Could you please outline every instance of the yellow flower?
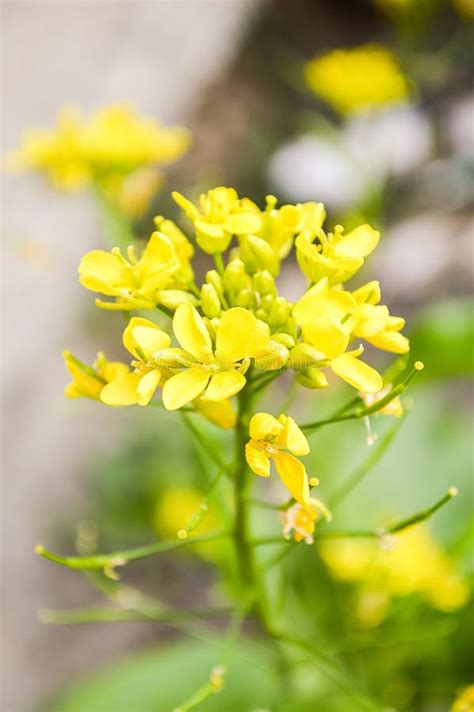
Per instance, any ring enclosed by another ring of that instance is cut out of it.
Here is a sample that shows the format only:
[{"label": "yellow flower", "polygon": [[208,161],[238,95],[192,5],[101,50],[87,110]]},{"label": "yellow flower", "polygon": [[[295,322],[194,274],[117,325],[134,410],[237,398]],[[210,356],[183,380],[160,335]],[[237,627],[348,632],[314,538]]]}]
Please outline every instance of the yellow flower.
[{"label": "yellow flower", "polygon": [[377,348],[400,354],[406,354],[409,350],[409,342],[407,338],[398,332],[405,326],[405,320],[400,317],[392,316],[386,306],[378,304],[381,298],[380,288],[378,281],[373,281],[364,285],[352,293],[359,306],[357,313],[357,322],[353,330],[353,335],[364,339],[369,343]]},{"label": "yellow flower", "polygon": [[163,233],[154,231],[140,259],[137,259],[132,245],[128,249],[128,259],[123,256],[119,248],[115,248],[110,252],[95,250],[88,252],[82,259],[78,269],[81,283],[86,288],[115,298],[115,302],[107,302],[97,299],[96,305],[106,309],[143,309],[154,308],[159,303],[166,304],[174,299],[181,301],[195,299],[192,295],[175,287],[187,287],[177,281],[183,269],[183,264],[171,239]]},{"label": "yellow flower", "polygon": [[191,364],[167,380],[163,389],[163,403],[168,410],[178,409],[201,395],[212,401],[222,401],[238,393],[246,384],[245,372],[250,364],[250,359],[256,357],[267,348],[269,341],[268,327],[257,319],[252,313],[242,307],[234,307],[223,313],[215,330],[215,349],[209,332],[203,319],[191,304],[187,303],[178,306],[173,319],[173,330],[177,340]]},{"label": "yellow flower", "polygon": [[63,356],[66,367],[73,378],[73,381],[67,385],[64,392],[66,397],[71,398],[76,398],[85,397],[97,400],[100,400],[100,396],[103,389],[107,384],[115,379],[128,373],[129,369],[127,365],[119,362],[111,362],[107,360],[103,352],[99,352],[95,362],[91,367],[84,364],[72,355],[69,351],[64,351]]},{"label": "yellow flower", "polygon": [[230,429],[234,427],[236,423],[236,414],[230,401],[226,400],[214,401],[208,400],[202,397],[198,397],[193,403],[195,410],[208,420],[217,426],[224,429]]},{"label": "yellow flower", "polygon": [[353,329],[357,321],[358,304],[352,294],[343,290],[329,287],[327,279],[323,278],[306,293],[295,306],[293,312],[301,328],[304,341],[314,346],[321,354],[320,366],[329,366],[333,372],[354,387],[365,392],[372,393],[379,391],[384,386],[380,373],[357,358],[364,352],[362,346],[352,351],[347,351]]},{"label": "yellow flower", "polygon": [[248,199],[239,199],[237,192],[233,188],[217,187],[200,196],[199,201],[199,207],[177,192],[172,193],[173,198],[182,209],[193,224],[196,232],[196,241],[203,251],[210,254],[226,251],[233,235],[246,235],[258,232],[262,222],[260,211],[256,205]]},{"label": "yellow flower", "polygon": [[337,49],[314,59],[307,63],[305,69],[305,78],[308,85],[313,92],[322,98],[341,114],[347,114],[404,100],[409,94],[408,83],[394,55],[381,45],[369,44],[349,49]]},{"label": "yellow flower", "polygon": [[321,228],[313,232],[305,230],[297,237],[295,243],[298,262],[303,273],[313,282],[317,282],[323,277],[327,277],[330,284],[337,284],[345,282],[359,270],[364,263],[364,259],[374,250],[378,243],[380,234],[369,225],[364,224],[345,234],[343,226],[337,225],[332,233],[325,233]]},{"label": "yellow flower", "polygon": [[133,372],[122,374],[104,387],[99,398],[108,405],[119,406],[138,404],[144,406],[148,404],[157,388],[169,374],[169,370],[163,366],[163,355],[170,346],[172,340],[159,326],[148,320],[133,316],[123,333],[123,345],[137,359],[131,363],[136,368]]},{"label": "yellow flower", "polygon": [[307,455],[310,449],[307,440],[294,420],[289,416],[282,414],[277,418],[267,413],[258,413],[252,417],[249,428],[250,440],[246,446],[245,454],[248,465],[255,474],[264,477],[270,476],[270,467],[272,459],[283,483],[297,502],[303,505],[309,505],[309,488],[308,479],[305,467],[295,456]]},{"label": "yellow flower", "polygon": [[277,199],[269,194],[266,198],[267,205],[266,209],[262,214],[262,225],[257,235],[268,242],[280,260],[287,256],[291,249],[295,235],[308,231],[313,234],[322,227],[326,215],[323,203],[310,202],[293,205],[286,205],[276,208]]},{"label": "yellow flower", "polygon": [[335,577],[345,581],[359,581],[363,583],[360,603],[358,610],[361,621],[368,625],[378,624],[387,611],[387,603],[394,597],[418,594],[434,608],[448,612],[463,607],[469,598],[469,589],[466,581],[457,571],[452,561],[433,540],[427,528],[423,524],[410,528],[390,538],[383,548],[377,542],[339,541],[324,542],[320,549],[321,556]]},{"label": "yellow flower", "polygon": [[316,522],[323,516],[330,522],[331,516],[329,511],[321,501],[310,497],[305,505],[298,502],[281,513],[281,520],[283,528],[283,534],[285,538],[289,538],[292,531],[294,540],[298,542],[304,541],[308,544],[312,544],[315,527]]},{"label": "yellow flower", "polygon": [[470,685],[465,688],[461,692],[454,702],[451,708],[450,712],[474,712],[474,685]]},{"label": "yellow flower", "polygon": [[118,178],[123,178],[146,166],[168,163],[177,159],[186,151],[190,141],[189,132],[182,128],[164,128],[152,118],[139,116],[130,106],[121,104],[105,107],[86,120],[74,109],[63,109],[59,114],[56,127],[50,131],[33,130],[27,133],[18,152],[11,157],[11,163],[18,168],[32,169],[44,173],[56,187],[71,190],[79,189],[94,183],[108,190],[113,190]]},{"label": "yellow flower", "polygon": [[164,180],[162,173],[154,166],[145,166],[123,177],[121,176],[116,179],[109,182],[106,191],[109,198],[116,203],[122,212],[131,219],[136,219],[143,215],[149,210],[152,200],[163,184]]}]

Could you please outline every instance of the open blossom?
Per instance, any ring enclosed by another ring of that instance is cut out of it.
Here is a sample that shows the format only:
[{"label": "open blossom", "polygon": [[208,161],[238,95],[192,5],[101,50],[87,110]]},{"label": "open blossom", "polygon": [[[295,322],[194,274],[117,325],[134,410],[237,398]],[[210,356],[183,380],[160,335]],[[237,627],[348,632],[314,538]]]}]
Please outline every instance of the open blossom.
[{"label": "open blossom", "polygon": [[341,114],[349,114],[362,110],[366,110],[404,100],[409,94],[408,83],[394,55],[381,45],[368,44],[350,49],[337,49],[316,57],[305,65],[305,78],[309,88]]},{"label": "open blossom", "polygon": [[307,503],[303,504],[298,502],[288,508],[281,513],[281,521],[283,529],[283,534],[285,538],[289,538],[293,531],[293,537],[296,542],[304,541],[308,544],[312,544],[316,523],[323,515],[329,522],[332,516],[326,507],[320,500],[310,497]]},{"label": "open blossom", "polygon": [[157,304],[172,305],[176,301],[194,300],[193,295],[184,291],[187,285],[183,280],[192,280],[192,271],[189,263],[189,259],[183,251],[182,245],[178,242],[178,248],[170,237],[161,232],[154,232],[151,236],[140,259],[138,259],[132,246],[128,248],[127,259],[121,252],[119,248],[115,248],[110,252],[95,250],[88,252],[82,259],[78,269],[81,284],[88,289],[108,296],[115,297],[115,301],[96,300],[96,305],[106,309],[153,309]]},{"label": "open blossom", "polygon": [[277,418],[267,413],[258,413],[251,418],[249,429],[250,439],[246,446],[245,454],[248,465],[257,475],[264,477],[270,476],[271,460],[275,465],[276,469],[282,481],[296,501],[303,505],[309,502],[309,485],[305,466],[294,456],[300,456],[308,454],[310,450],[308,441],[294,420],[289,416],[282,414]]},{"label": "open blossom", "polygon": [[103,389],[108,383],[128,373],[129,369],[127,365],[120,362],[112,362],[107,360],[103,351],[99,352],[95,361],[92,366],[88,366],[80,361],[68,351],[64,351],[63,356],[66,367],[74,380],[66,386],[65,391],[66,397],[71,398],[87,397],[95,400],[100,400],[100,396]]}]

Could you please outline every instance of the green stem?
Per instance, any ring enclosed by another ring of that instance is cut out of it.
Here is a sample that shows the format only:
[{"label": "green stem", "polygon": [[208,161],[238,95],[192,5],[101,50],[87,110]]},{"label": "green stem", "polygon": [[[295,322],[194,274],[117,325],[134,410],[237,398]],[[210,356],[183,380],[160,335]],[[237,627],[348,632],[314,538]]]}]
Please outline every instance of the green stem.
[{"label": "green stem", "polygon": [[234,539],[240,584],[248,596],[250,590],[255,587],[255,579],[253,567],[253,553],[248,540],[249,517],[248,502],[251,483],[245,457],[245,447],[247,439],[246,416],[246,410],[248,403],[248,393],[246,388],[240,392],[238,400],[239,404],[235,432],[235,455],[234,488],[235,521],[234,528]]},{"label": "green stem", "polygon": [[75,556],[63,557],[47,550],[41,545],[35,546],[35,552],[44,558],[68,568],[79,570],[96,569],[112,569],[117,566],[121,566],[130,561],[177,549],[191,544],[217,540],[229,537],[231,532],[224,530],[219,530],[211,533],[180,540],[161,541],[152,544],[132,549],[105,554],[89,556]]}]

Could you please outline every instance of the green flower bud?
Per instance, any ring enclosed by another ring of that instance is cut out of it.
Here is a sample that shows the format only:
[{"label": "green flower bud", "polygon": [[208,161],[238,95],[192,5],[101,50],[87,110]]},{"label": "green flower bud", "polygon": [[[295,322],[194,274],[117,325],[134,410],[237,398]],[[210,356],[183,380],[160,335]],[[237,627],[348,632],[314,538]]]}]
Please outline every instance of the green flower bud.
[{"label": "green flower bud", "polygon": [[[288,349],[292,349],[295,345],[295,341],[293,337],[286,333],[279,332],[272,335],[272,339],[280,343]],[[290,354],[291,356],[291,351]]]},{"label": "green flower bud", "polygon": [[288,349],[283,345],[277,341],[271,340],[266,351],[257,357],[256,357],[254,361],[256,369],[264,371],[268,371],[277,370],[283,367],[286,363],[288,359],[289,353]]},{"label": "green flower bud", "polygon": [[296,381],[307,388],[314,389],[324,388],[329,384],[324,373],[319,369],[315,367],[308,367],[301,370],[296,373]]},{"label": "green flower bud", "polygon": [[318,364],[319,365],[327,365],[328,361],[327,357],[310,344],[302,342],[293,347],[290,352],[290,356],[288,362],[288,367],[295,369],[301,369]]},{"label": "green flower bud", "polygon": [[219,316],[221,312],[221,306],[219,297],[214,287],[210,284],[203,284],[201,290],[201,308],[204,315],[211,319]]},{"label": "green flower bud", "polygon": [[259,292],[261,296],[269,295],[276,296],[277,290],[275,285],[275,281],[273,277],[268,270],[263,270],[256,273],[253,278],[253,284],[255,291]]},{"label": "green flower bud", "polygon": [[213,286],[216,292],[220,296],[222,296],[224,289],[223,281],[217,270],[210,270],[206,273],[205,280],[206,278],[206,283]]},{"label": "green flower bud", "polygon": [[210,335],[212,340],[215,341],[216,337],[216,330],[219,323],[219,319],[211,319],[205,316],[204,315],[203,320]]},{"label": "green flower bud", "polygon": [[255,315],[258,319],[264,322],[266,322],[267,316],[267,312],[262,308],[260,308],[256,310]]},{"label": "green flower bud", "polygon": [[297,338],[298,328],[295,318],[291,316],[287,320],[284,324],[279,327],[279,332],[288,334],[296,341]]},{"label": "green flower bud", "polygon": [[234,306],[238,306],[247,308],[253,306],[254,300],[254,294],[248,289],[241,289],[238,293],[233,301]]},{"label": "green flower bud", "polygon": [[196,361],[191,355],[181,348],[162,348],[153,355],[153,359],[158,367],[171,369],[189,367]]},{"label": "green flower bud", "polygon": [[263,297],[260,304],[261,308],[264,309],[267,314],[269,313],[272,306],[275,298],[271,295],[270,294]]},{"label": "green flower bud", "polygon": [[183,290],[161,290],[157,292],[158,303],[173,311],[176,310],[179,305],[185,302],[190,302],[193,306],[197,306],[198,302],[197,298],[192,294]]},{"label": "green flower bud", "polygon": [[277,327],[283,325],[287,320],[290,315],[291,308],[287,301],[284,297],[276,297],[274,300],[269,313],[268,321],[269,325],[273,327]]},{"label": "green flower bud", "polygon": [[268,270],[272,276],[276,276],[279,272],[280,266],[278,258],[272,247],[264,240],[254,235],[247,235],[240,238],[239,246],[239,254],[241,259],[244,263],[249,273],[253,274],[261,270]]},{"label": "green flower bud", "polygon": [[245,271],[245,266],[241,259],[234,259],[229,262],[224,271],[223,282],[225,290],[232,292],[237,292],[247,287],[248,276]]}]

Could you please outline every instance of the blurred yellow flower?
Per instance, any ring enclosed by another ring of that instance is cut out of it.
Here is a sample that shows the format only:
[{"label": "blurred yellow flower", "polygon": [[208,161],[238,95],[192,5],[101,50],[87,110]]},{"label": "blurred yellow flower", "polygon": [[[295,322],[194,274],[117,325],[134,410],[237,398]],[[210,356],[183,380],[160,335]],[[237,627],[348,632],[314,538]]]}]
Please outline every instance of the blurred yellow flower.
[{"label": "blurred yellow flower", "polygon": [[461,692],[454,702],[449,712],[474,712],[474,685],[470,685],[465,688]]},{"label": "blurred yellow flower", "polygon": [[68,351],[64,351],[63,356],[66,367],[73,378],[73,381],[67,385],[64,392],[66,397],[71,398],[76,398],[85,397],[97,400],[100,400],[100,396],[103,389],[108,383],[119,377],[126,375],[129,371],[129,367],[125,364],[118,362],[111,362],[107,360],[103,351],[98,352],[96,360],[92,366],[88,366],[80,361]]},{"label": "blurred yellow flower", "polygon": [[189,284],[178,282],[184,269],[187,278],[193,277],[188,258],[181,259],[175,245],[169,237],[160,232],[153,232],[140,259],[137,258],[133,247],[129,246],[126,259],[118,248],[113,248],[111,252],[96,250],[88,252],[82,259],[78,269],[81,284],[92,291],[115,297],[114,303],[96,299],[96,305],[102,308],[115,310],[146,309],[154,308],[158,304],[165,304],[176,299],[180,302],[188,300],[196,301],[192,294],[183,291]]},{"label": "blurred yellow flower", "polygon": [[211,401],[201,396],[194,400],[193,403],[194,408],[204,417],[215,425],[224,429],[230,429],[234,427],[236,423],[236,413],[230,400]]},{"label": "blurred yellow flower", "polygon": [[272,459],[283,483],[297,502],[305,506],[310,506],[309,499],[309,484],[305,467],[295,456],[302,456],[308,454],[310,450],[308,441],[294,420],[289,416],[282,414],[277,418],[264,412],[253,415],[249,427],[250,441],[246,444],[245,454],[248,465],[254,473],[262,477],[269,477]]},{"label": "blurred yellow flower", "polygon": [[19,150],[7,156],[7,164],[14,170],[33,170],[44,174],[55,187],[66,190],[77,190],[93,185],[98,186],[130,216],[135,217],[147,209],[152,196],[162,182],[156,166],[167,164],[180,158],[188,148],[191,136],[186,129],[179,127],[164,128],[154,118],[141,116],[128,104],[116,104],[101,109],[86,119],[74,108],[64,108],[59,113],[56,125],[52,130],[32,130],[26,133]]},{"label": "blurred yellow flower", "polygon": [[352,540],[323,542],[320,547],[320,554],[333,575],[343,581],[359,581],[362,586],[357,606],[357,612],[361,622],[367,625],[375,625],[385,616],[390,598],[418,594],[434,608],[448,612],[460,608],[468,601],[470,593],[466,580],[458,573],[452,560],[436,543],[425,526],[417,525],[389,538],[385,546],[380,546],[377,542]]},{"label": "blurred yellow flower", "polygon": [[368,44],[349,49],[337,49],[314,58],[305,65],[305,79],[310,89],[333,107],[338,113],[347,114],[392,103],[406,99],[409,93],[408,83],[394,55],[382,45]]}]

